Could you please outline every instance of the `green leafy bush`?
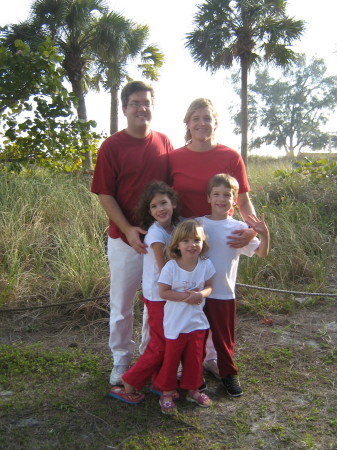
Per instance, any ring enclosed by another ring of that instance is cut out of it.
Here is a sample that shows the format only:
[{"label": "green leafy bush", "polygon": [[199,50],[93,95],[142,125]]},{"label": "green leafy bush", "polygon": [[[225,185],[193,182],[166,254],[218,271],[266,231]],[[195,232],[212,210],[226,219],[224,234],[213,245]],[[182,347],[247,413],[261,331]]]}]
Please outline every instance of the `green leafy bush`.
[{"label": "green leafy bush", "polygon": [[34,51],[20,40],[15,41],[17,51],[13,53],[0,45],[0,121],[2,126],[0,133],[0,162],[6,170],[19,172],[32,165],[51,168],[55,170],[68,172],[81,168],[85,153],[89,149],[95,156],[97,140],[101,137],[91,129],[97,125],[92,121],[82,122],[77,119],[75,113],[76,97],[68,92],[62,83],[63,77],[63,70],[61,66],[61,59],[49,38]]},{"label": "green leafy bush", "polygon": [[316,183],[330,183],[337,184],[337,165],[336,161],[330,161],[326,159],[321,159],[314,161],[310,161],[307,157],[305,161],[296,161],[293,165],[292,170],[277,170],[274,175],[283,179],[289,177],[293,177],[297,175],[304,178],[309,178],[311,182]]}]

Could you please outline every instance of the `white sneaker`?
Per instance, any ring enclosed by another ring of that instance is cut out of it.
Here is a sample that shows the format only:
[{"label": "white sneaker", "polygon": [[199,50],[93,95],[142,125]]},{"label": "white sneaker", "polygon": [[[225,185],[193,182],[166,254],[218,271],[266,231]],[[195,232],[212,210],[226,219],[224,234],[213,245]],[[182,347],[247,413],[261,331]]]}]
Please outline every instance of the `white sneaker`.
[{"label": "white sneaker", "polygon": [[182,371],[183,369],[181,361],[178,367],[177,374],[177,380],[181,380],[180,379],[182,375]]},{"label": "white sneaker", "polygon": [[212,373],[213,376],[219,380],[221,380],[220,373],[219,375],[219,370],[217,364],[217,360],[213,359],[205,361],[204,361],[203,365],[204,369],[211,373]]},{"label": "white sneaker", "polygon": [[114,366],[111,372],[110,377],[110,384],[113,385],[123,385],[123,383],[121,378],[124,373],[129,369],[129,366],[127,365],[117,365],[119,366]]}]

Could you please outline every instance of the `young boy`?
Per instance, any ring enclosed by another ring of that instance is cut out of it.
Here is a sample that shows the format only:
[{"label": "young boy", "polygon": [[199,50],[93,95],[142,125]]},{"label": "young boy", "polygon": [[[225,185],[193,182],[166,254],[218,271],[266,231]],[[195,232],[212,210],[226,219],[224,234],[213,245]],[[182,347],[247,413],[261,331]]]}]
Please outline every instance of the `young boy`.
[{"label": "young boy", "polygon": [[[196,218],[203,226],[208,239],[210,248],[207,254],[216,269],[216,273],[213,278],[213,292],[206,300],[204,311],[210,324],[214,346],[217,353],[217,361],[220,377],[228,394],[233,397],[240,397],[243,392],[237,376],[238,371],[233,360],[235,333],[236,303],[235,298],[235,285],[240,254],[251,256],[255,253],[260,257],[267,256],[269,248],[269,231],[265,223],[263,213],[260,220],[254,215],[247,216],[246,223],[231,218],[230,212],[233,208],[238,195],[239,186],[236,179],[226,174],[217,174],[210,179],[207,190],[207,199],[211,206],[211,215]],[[260,235],[260,240],[254,237],[247,246],[242,248],[231,248],[227,242],[227,238],[233,230],[249,226]]]}]

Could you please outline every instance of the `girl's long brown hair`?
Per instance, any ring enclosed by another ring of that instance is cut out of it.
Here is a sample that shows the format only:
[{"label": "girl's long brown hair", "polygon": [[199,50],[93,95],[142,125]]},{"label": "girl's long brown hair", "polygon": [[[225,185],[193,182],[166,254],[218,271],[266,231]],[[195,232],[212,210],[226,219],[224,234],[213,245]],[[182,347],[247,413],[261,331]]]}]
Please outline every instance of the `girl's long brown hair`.
[{"label": "girl's long brown hair", "polygon": [[176,206],[173,210],[172,220],[172,224],[175,225],[179,222],[178,201],[178,195],[176,191],[164,182],[156,180],[147,185],[140,199],[136,209],[136,223],[142,228],[146,230],[150,227],[155,220],[150,213],[150,204],[155,195],[158,194],[166,195],[170,199],[173,206]]}]

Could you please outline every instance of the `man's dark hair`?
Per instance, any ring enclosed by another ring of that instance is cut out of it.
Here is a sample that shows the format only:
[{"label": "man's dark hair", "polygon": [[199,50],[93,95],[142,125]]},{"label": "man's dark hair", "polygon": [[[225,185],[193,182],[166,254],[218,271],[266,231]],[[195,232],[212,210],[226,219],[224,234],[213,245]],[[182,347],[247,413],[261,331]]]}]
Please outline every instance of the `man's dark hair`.
[{"label": "man's dark hair", "polygon": [[130,95],[137,92],[142,91],[147,91],[151,93],[152,103],[154,103],[154,92],[153,87],[141,81],[132,81],[128,83],[127,83],[122,90],[121,95],[122,108],[123,107],[127,107]]}]

